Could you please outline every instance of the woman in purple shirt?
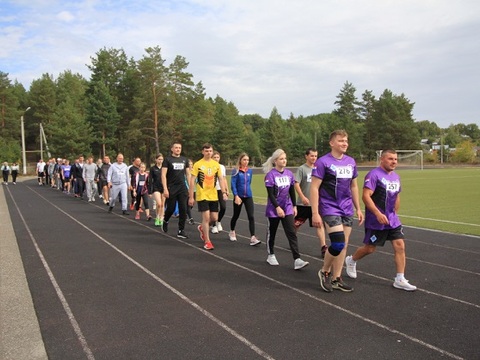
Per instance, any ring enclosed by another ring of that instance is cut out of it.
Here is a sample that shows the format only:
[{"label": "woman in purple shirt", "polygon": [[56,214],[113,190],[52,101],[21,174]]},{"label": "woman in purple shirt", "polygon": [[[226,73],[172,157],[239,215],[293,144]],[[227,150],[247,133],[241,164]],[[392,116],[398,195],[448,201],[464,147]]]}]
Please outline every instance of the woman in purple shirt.
[{"label": "woman in purple shirt", "polygon": [[290,246],[294,260],[294,269],[298,270],[310,264],[302,260],[298,248],[298,241],[294,224],[294,218],[296,211],[295,187],[294,189],[295,179],[293,173],[286,168],[287,160],[286,154],[282,149],[277,149],[272,155],[263,165],[263,170],[265,174],[265,184],[267,191],[268,197],[266,209],[266,216],[268,220],[267,243],[267,249],[268,253],[267,262],[271,265],[279,265],[274,253],[275,238],[279,223],[281,222]]}]

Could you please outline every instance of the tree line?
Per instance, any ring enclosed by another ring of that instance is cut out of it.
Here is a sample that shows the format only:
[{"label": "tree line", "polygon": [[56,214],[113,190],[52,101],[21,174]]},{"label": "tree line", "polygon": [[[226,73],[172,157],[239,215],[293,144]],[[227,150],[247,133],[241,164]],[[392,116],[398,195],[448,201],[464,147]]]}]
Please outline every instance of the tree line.
[{"label": "tree line", "polygon": [[202,81],[194,83],[192,74],[188,72],[188,61],[179,55],[170,64],[163,58],[160,46],[146,48],[141,59],[136,60],[127,56],[123,49],[101,48],[91,59],[91,64],[87,65],[92,75],[89,80],[68,70],[62,71],[56,79],[48,73],[33,81],[27,91],[17,80],[9,80],[9,74],[0,71],[0,133],[3,140],[0,149],[1,161],[17,161],[21,160],[20,117],[24,115],[27,152],[40,149],[39,124],[43,127],[49,150],[54,156],[75,158],[80,154],[101,157],[106,154],[112,156],[121,151],[127,159],[137,156],[152,162],[156,153],[168,153],[172,141],[182,141],[185,156],[197,159],[202,143],[209,142],[222,154],[223,161],[228,164],[234,163],[239,153],[244,151],[249,154],[254,164],[258,165],[277,148],[284,148],[292,165],[302,162],[305,148],[316,147],[321,155],[329,150],[328,136],[334,129],[345,129],[349,134],[349,154],[361,161],[375,160],[375,150],[388,148],[416,150],[422,148],[421,139],[426,139],[432,143],[441,139],[452,147],[459,147],[467,141],[471,147],[480,143],[480,130],[476,124],[457,124],[441,130],[434,121],[415,121],[412,115],[414,104],[403,94],[398,95],[387,89],[377,98],[368,90],[358,98],[353,84],[347,81],[336,97],[332,112],[306,116],[290,114],[285,120],[274,106],[268,119],[256,114],[241,114],[234,103],[219,96],[207,97]]}]

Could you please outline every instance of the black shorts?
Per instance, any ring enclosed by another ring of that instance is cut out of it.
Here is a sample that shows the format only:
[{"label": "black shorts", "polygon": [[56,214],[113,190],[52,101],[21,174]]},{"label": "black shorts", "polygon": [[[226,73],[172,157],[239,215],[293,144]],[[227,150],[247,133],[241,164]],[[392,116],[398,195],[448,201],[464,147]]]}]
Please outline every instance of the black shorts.
[{"label": "black shorts", "polygon": [[198,211],[203,212],[207,211],[214,212],[218,212],[219,210],[219,202],[217,201],[212,201],[204,200],[198,202]]},{"label": "black shorts", "polygon": [[154,185],[153,188],[153,189],[152,193],[156,192],[160,192],[162,195],[164,191],[163,186]]},{"label": "black shorts", "polygon": [[307,206],[297,205],[297,214],[295,218],[295,226],[296,228],[300,227],[303,223],[305,223],[308,218],[309,221],[309,226],[313,228],[312,221],[312,210],[310,206]]},{"label": "black shorts", "polygon": [[399,226],[396,228],[392,229],[378,230],[365,228],[365,235],[363,243],[367,245],[384,246],[385,242],[394,240],[403,239],[405,238],[403,231],[403,226]]}]

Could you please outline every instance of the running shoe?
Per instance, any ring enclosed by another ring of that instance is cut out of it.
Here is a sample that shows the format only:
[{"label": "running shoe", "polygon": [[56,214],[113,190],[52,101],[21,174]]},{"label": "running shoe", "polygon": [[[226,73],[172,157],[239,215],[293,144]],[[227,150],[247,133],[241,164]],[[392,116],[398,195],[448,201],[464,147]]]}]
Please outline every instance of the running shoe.
[{"label": "running shoe", "polygon": [[136,203],[131,203],[130,206],[130,210],[134,210],[135,204]]},{"label": "running shoe", "polygon": [[213,244],[210,242],[206,242],[203,247],[205,248],[203,249],[209,250],[213,250],[214,248]]},{"label": "running shoe", "polygon": [[301,259],[302,258],[296,258],[294,262],[294,269],[297,270],[298,270],[309,265],[309,262],[307,262]]},{"label": "running shoe", "polygon": [[160,219],[156,218],[155,217],[155,221],[154,225],[158,227],[161,226]]},{"label": "running shoe", "polygon": [[188,237],[184,231],[185,230],[179,230],[177,234],[177,238],[188,239]]},{"label": "running shoe", "polygon": [[259,241],[255,236],[252,236],[250,240],[250,244],[251,246],[255,246],[261,243],[260,239]]},{"label": "running shoe", "polygon": [[127,210],[123,210],[122,213],[124,215],[130,215],[130,214]]},{"label": "running shoe", "polygon": [[328,272],[324,272],[321,270],[319,270],[318,274],[320,281],[320,285],[322,289],[326,292],[332,292],[331,275],[332,274]]},{"label": "running shoe", "polygon": [[217,222],[217,229],[219,232],[223,231],[223,228],[220,222]]},{"label": "running shoe", "polygon": [[112,213],[113,209],[113,208],[111,205],[108,210],[109,213]]},{"label": "running shoe", "polygon": [[352,256],[347,256],[345,259],[346,268],[346,272],[349,277],[354,279],[357,278],[356,263],[357,262],[353,260]]},{"label": "running shoe", "polygon": [[135,216],[135,220],[140,220],[140,214],[137,212]]},{"label": "running shoe", "polygon": [[191,225],[194,225],[195,223],[194,219],[193,218],[189,218],[191,219],[188,219],[188,223]]},{"label": "running shoe", "polygon": [[220,233],[219,232],[219,231],[216,225],[214,226],[212,226],[211,229],[211,233],[216,234]]},{"label": "running shoe", "polygon": [[333,289],[340,290],[346,292],[351,292],[353,291],[353,287],[350,286],[343,282],[343,281],[342,277],[339,277],[334,280],[331,281],[331,285]]},{"label": "running shoe", "polygon": [[395,288],[402,289],[408,291],[414,291],[418,288],[416,286],[409,284],[409,281],[404,278],[400,280],[396,278],[393,284],[393,285]]},{"label": "running shoe", "polygon": [[231,230],[229,233],[229,237],[230,241],[237,241],[236,235],[234,230]]},{"label": "running shoe", "polygon": [[205,241],[205,236],[203,231],[202,224],[199,224],[197,228],[199,232],[199,235],[202,241]]},{"label": "running shoe", "polygon": [[163,232],[166,233],[168,232],[168,223],[167,221],[163,221],[162,228]]},{"label": "running shoe", "polygon": [[152,218],[152,216],[148,216],[147,219],[147,221],[150,221]]},{"label": "running shoe", "polygon": [[266,260],[268,264],[272,265],[273,266],[278,266],[279,264],[279,262],[277,260],[275,255],[273,254],[269,255],[268,254],[267,260]]}]

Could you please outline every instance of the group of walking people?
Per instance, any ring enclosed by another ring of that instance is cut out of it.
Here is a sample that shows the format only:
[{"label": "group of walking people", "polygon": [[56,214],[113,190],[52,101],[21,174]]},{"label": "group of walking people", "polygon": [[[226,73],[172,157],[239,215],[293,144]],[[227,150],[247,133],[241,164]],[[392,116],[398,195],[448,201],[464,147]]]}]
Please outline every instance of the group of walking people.
[{"label": "group of walking people", "polygon": [[[366,208],[364,216],[360,204],[360,193],[357,180],[358,174],[355,160],[346,154],[348,147],[348,134],[343,130],[336,130],[329,137],[331,151],[319,159],[317,149],[310,148],[305,151],[305,163],[297,169],[295,176],[287,167],[287,154],[281,149],[277,149],[262,166],[267,197],[265,213],[268,222],[266,239],[267,263],[272,266],[278,266],[279,262],[275,255],[275,242],[278,225],[282,224],[293,258],[293,269],[299,270],[309,265],[300,255],[297,231],[306,222],[315,228],[324,262],[318,273],[321,288],[326,292],[337,290],[350,293],[354,289],[343,281],[342,272],[345,263],[347,276],[357,278],[356,263],[390,240],[393,246],[396,275],[392,286],[409,291],[417,290],[404,276],[406,259],[403,228],[398,216],[401,189],[399,175],[394,171],[397,164],[397,153],[389,148],[382,153],[379,166],[366,175],[361,196]],[[230,193],[233,197],[233,212],[228,233],[229,240],[237,242],[236,225],[244,205],[248,217],[250,246],[258,246],[261,242],[255,234],[254,200],[251,188],[253,173],[249,165],[249,155],[241,153],[231,174],[230,187],[227,182],[225,166],[220,164],[220,155],[209,142],[202,146],[202,158],[194,163],[182,155],[182,143],[174,142],[171,146],[169,156],[158,155],[147,173],[147,165],[137,158],[128,167],[124,162],[123,154],[118,154],[115,162],[111,163],[107,155],[98,165],[90,157],[84,165],[82,156],[73,165],[82,169],[82,181],[89,201],[94,201],[94,184],[98,183],[98,192],[111,213],[119,199],[122,213],[128,215],[128,190],[130,190],[130,210],[135,210],[135,219],[139,220],[143,211],[147,220],[151,220],[149,199],[154,198],[155,220],[153,225],[161,227],[163,232],[168,233],[171,218],[178,212],[178,226],[176,237],[184,239],[188,238],[185,228],[186,223],[194,224],[191,211],[196,201],[201,220],[197,228],[205,250],[214,250],[210,234],[223,232],[222,220]],[[346,256],[355,214],[360,226],[365,222],[365,234],[362,247],[358,248],[351,256]],[[61,166],[63,181],[68,182],[65,169]],[[326,233],[331,245],[326,245]]]},{"label": "group of walking people", "polygon": [[[287,156],[283,150],[277,149],[263,165],[268,198],[266,212],[268,220],[267,247],[268,254],[267,261],[271,266],[279,265],[274,253],[275,236],[279,223],[282,223],[294,260],[294,269],[298,270],[309,264],[300,257],[298,245],[297,229],[308,220],[311,227],[315,227],[325,261],[318,273],[321,288],[326,292],[337,290],[350,293],[354,289],[343,281],[342,270],[345,261],[347,275],[352,278],[357,278],[356,264],[359,260],[375,251],[377,246],[384,246],[386,241],[390,241],[393,247],[396,270],[393,287],[408,291],[413,291],[418,289],[405,278],[406,257],[403,228],[398,215],[401,188],[399,176],[395,171],[398,159],[395,150],[387,149],[382,151],[380,165],[366,174],[362,191],[362,199],[366,209],[364,215],[360,206],[360,193],[357,180],[358,174],[355,160],[346,154],[348,147],[348,133],[343,130],[337,130],[331,133],[329,140],[331,151],[319,159],[316,149],[308,148],[305,154],[306,163],[298,168],[295,176],[286,168]],[[355,251],[353,255],[347,257],[347,248],[354,220],[356,214],[359,225],[366,224],[363,245]],[[328,247],[325,242],[325,231],[331,241]],[[296,202],[296,193],[300,196]]]},{"label": "group of walking people", "polygon": [[19,165],[14,162],[10,166],[8,162],[4,162],[1,166],[1,170],[3,179],[3,183],[4,185],[8,185],[10,175],[12,178],[12,182],[15,186],[16,185],[17,177],[19,173]]}]

